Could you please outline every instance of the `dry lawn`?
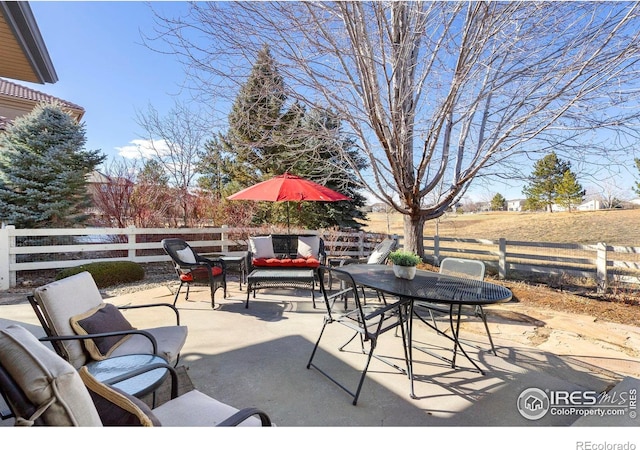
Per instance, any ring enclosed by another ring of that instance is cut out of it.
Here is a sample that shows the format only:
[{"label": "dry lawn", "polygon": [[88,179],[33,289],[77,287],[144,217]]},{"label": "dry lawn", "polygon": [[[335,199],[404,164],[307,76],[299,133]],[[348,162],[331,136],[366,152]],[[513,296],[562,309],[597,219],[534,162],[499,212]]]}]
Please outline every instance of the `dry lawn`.
[{"label": "dry lawn", "polygon": [[[509,240],[592,244],[603,242],[612,245],[640,247],[640,209],[632,210],[597,211],[565,213],[534,213],[496,212],[473,214],[448,215],[426,225],[424,232],[425,236],[434,236],[437,228],[439,236],[496,240],[503,237]],[[569,292],[564,288],[554,288],[544,284],[533,284],[521,281],[491,280],[497,283],[503,284],[512,290],[514,301],[544,309],[590,315],[604,321],[640,326],[640,294],[627,290],[614,291],[605,296],[598,296],[592,292],[584,291],[579,293]],[[365,231],[403,234],[402,216],[398,214],[370,213]]]},{"label": "dry lawn", "polygon": [[[428,222],[425,226],[424,236],[433,236],[437,234],[444,237],[477,238],[496,240],[503,237],[509,240],[587,244],[602,242],[612,245],[633,246],[640,246],[640,209],[622,210],[544,213],[494,212],[472,214],[448,214],[435,221]],[[403,234],[403,216],[399,214],[370,213],[364,231]]]}]

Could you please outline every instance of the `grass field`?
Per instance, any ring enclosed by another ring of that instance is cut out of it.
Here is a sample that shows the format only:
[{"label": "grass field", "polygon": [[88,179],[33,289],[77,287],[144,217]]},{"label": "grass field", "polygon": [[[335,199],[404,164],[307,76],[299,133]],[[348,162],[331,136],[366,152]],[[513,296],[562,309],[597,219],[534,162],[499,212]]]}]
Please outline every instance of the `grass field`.
[{"label": "grass field", "polygon": [[[435,221],[427,222],[424,229],[424,236],[433,236],[437,234],[444,237],[487,239],[496,240],[500,238],[523,241],[590,244],[601,242],[612,245],[640,247],[640,209],[632,210],[614,210],[542,213],[508,212],[493,212],[470,214],[448,214]],[[365,225],[365,231],[404,235],[403,216],[397,213],[388,214],[382,213],[368,213],[368,221]]]}]

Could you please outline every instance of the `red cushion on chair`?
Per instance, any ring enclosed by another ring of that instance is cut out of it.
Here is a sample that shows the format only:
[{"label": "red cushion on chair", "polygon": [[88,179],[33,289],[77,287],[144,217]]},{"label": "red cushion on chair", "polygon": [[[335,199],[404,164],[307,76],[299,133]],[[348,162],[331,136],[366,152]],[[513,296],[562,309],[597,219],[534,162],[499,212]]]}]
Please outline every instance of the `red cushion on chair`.
[{"label": "red cushion on chair", "polygon": [[[186,282],[191,282],[195,280],[208,280],[208,275],[206,267],[198,267],[188,272],[180,274],[180,280]],[[211,268],[212,274],[214,277],[217,276],[222,275],[223,271],[221,267],[215,266]]]}]

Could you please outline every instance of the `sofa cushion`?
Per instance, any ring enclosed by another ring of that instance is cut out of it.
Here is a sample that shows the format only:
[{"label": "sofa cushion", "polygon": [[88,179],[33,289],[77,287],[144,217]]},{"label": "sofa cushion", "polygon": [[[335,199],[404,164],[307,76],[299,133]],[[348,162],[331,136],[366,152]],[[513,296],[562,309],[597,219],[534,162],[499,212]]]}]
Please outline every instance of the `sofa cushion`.
[{"label": "sofa cushion", "polygon": [[312,257],[318,259],[319,256],[320,240],[318,236],[299,236],[297,246],[297,256],[300,258],[307,258]]},{"label": "sofa cushion", "polygon": [[81,378],[88,390],[94,403],[103,425],[106,426],[160,426],[160,423],[147,404],[117,388],[99,382],[90,374],[86,367],[82,367],[79,372]]},{"label": "sofa cushion", "polygon": [[273,248],[272,236],[259,236],[257,237],[250,237],[249,241],[251,253],[254,258],[274,258],[275,254]]},{"label": "sofa cushion", "polygon": [[263,258],[254,258],[252,261],[253,266],[264,268],[318,268],[320,265],[319,260],[311,257],[312,258],[281,258],[283,259],[271,258],[267,259]]},{"label": "sofa cushion", "polygon": [[[30,332],[18,325],[11,325],[0,330],[0,358],[3,366],[33,404],[44,409],[41,416],[47,425],[70,426],[102,426],[101,421],[89,394],[75,368],[42,343]],[[37,419],[33,418],[18,418],[17,423],[27,424],[21,419]]]},{"label": "sofa cushion", "polygon": [[[75,332],[79,335],[84,335],[102,333],[116,331],[127,331],[135,329],[127,320],[115,305],[109,303],[105,303],[84,313],[74,316],[70,319],[71,325]],[[83,340],[83,344],[93,359],[98,360],[102,360],[110,356],[113,350],[131,336],[129,335],[124,335],[120,336],[113,336]]]},{"label": "sofa cushion", "polygon": [[[72,327],[69,319],[74,316],[85,312],[102,304],[103,300],[99,290],[89,271],[80,273],[48,284],[34,289],[34,296],[42,308],[44,314],[52,329],[53,334],[60,336],[67,336],[76,334]],[[85,348],[80,340],[69,340],[60,342],[69,356],[69,361],[74,367],[79,368],[86,363],[87,359]]]}]

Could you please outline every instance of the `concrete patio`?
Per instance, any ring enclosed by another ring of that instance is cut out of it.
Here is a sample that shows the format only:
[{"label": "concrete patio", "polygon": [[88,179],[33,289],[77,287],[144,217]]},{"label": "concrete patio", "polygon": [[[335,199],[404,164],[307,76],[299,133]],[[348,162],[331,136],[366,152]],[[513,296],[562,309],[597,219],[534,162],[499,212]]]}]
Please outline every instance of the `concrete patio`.
[{"label": "concrete patio", "polygon": [[[517,398],[527,388],[556,391],[606,391],[618,384],[626,376],[589,363],[504,339],[498,334],[493,336],[499,356],[491,354],[485,335],[465,332],[465,337],[473,339],[480,348],[466,347],[470,354],[487,373],[483,375],[464,368],[472,366],[462,358],[457,359],[462,368],[454,369],[436,358],[418,351],[414,352],[415,392],[418,398],[410,399],[408,377],[373,359],[357,406],[353,406],[349,396],[314,369],[307,369],[306,365],[322,324],[323,311],[317,294],[318,309],[313,308],[309,291],[288,289],[259,291],[246,310],[244,303],[247,293],[238,290],[237,282],[230,282],[228,298],[222,299],[221,291],[217,292],[215,309],[211,308],[208,289],[194,287],[187,303],[182,296],[178,302],[182,324],[189,326],[189,336],[180,360],[198,390],[236,407],[256,406],[266,411],[279,427],[354,427],[410,426],[414,427],[499,426],[538,427],[580,425],[636,425],[640,422],[625,418],[580,421],[578,415],[548,415],[538,420],[527,420],[517,410]],[[322,364],[338,378],[355,386],[364,358],[357,343],[350,344],[351,352],[338,352],[337,348],[351,336],[344,327],[334,326],[327,328],[317,363]],[[29,304],[0,305],[0,327],[16,321],[41,337],[43,333]],[[173,302],[170,285],[109,299],[114,304]],[[413,338],[443,355],[450,355],[451,343],[423,326],[417,326]],[[390,332],[380,339],[377,353],[394,358],[402,365],[401,339]],[[150,326],[166,324],[168,316],[145,317],[132,312],[128,317],[132,323]],[[638,389],[637,379],[632,386]]]}]

